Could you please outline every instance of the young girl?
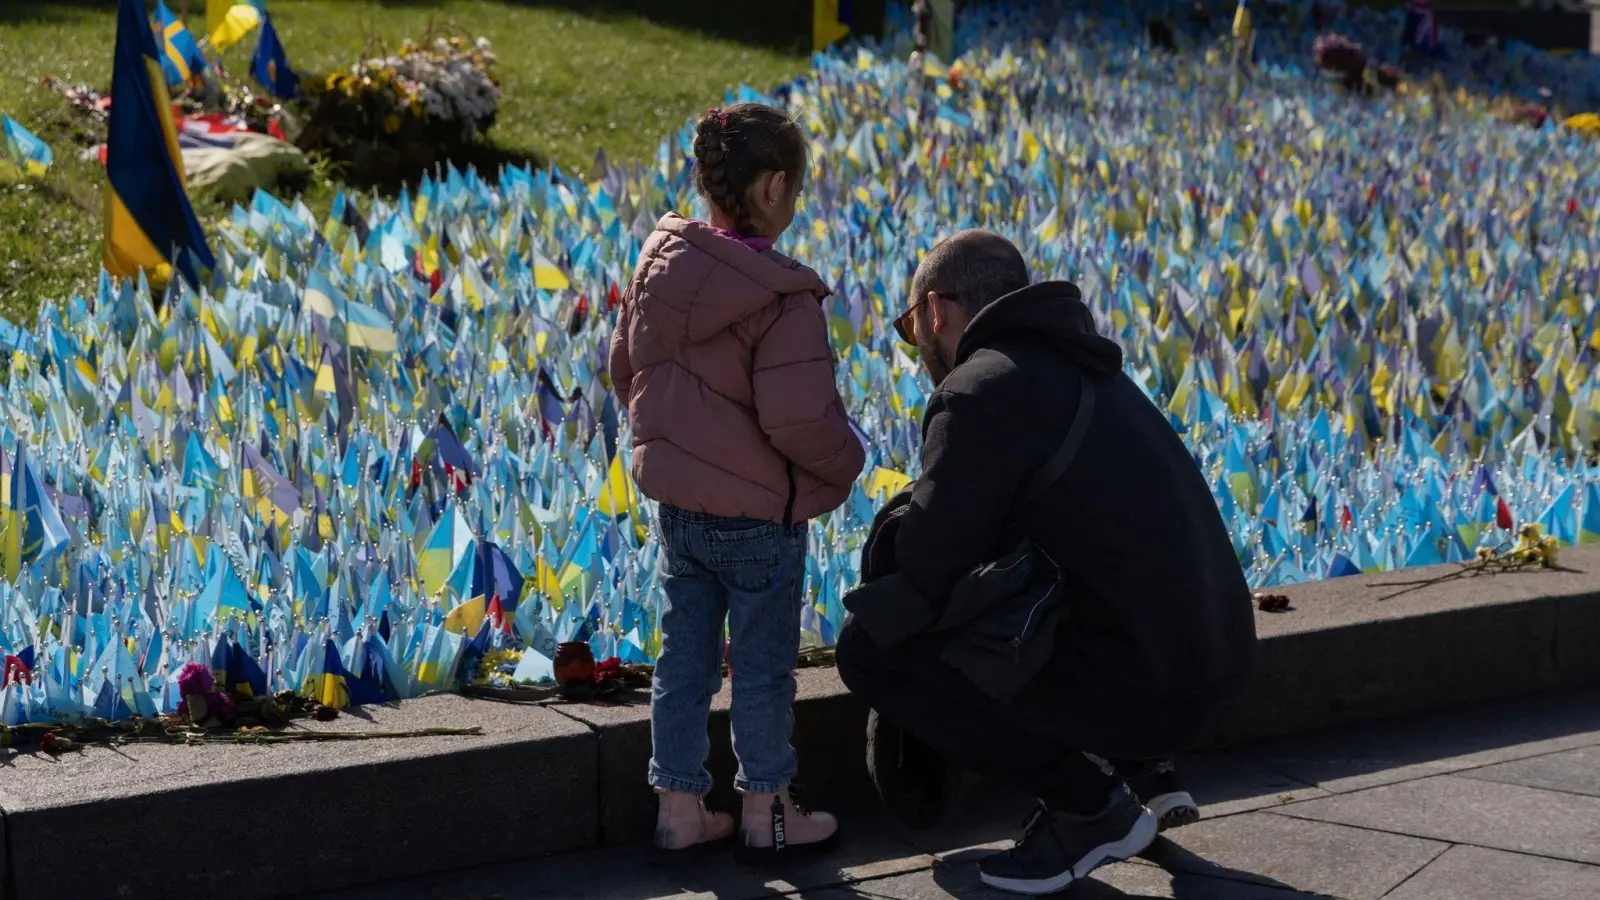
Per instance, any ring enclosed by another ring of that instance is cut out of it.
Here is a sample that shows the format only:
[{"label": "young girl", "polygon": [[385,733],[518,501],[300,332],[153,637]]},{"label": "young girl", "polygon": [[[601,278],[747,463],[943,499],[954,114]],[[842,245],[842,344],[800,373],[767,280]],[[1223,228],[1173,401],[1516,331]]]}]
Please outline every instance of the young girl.
[{"label": "young girl", "polygon": [[647,776],[660,801],[655,840],[659,857],[691,857],[733,837],[732,817],[703,806],[713,781],[705,768],[709,703],[721,687],[725,621],[733,691],[730,717],[739,770],[734,785],[743,797],[739,860],[756,864],[829,847],[838,828],[832,815],[805,810],[789,793],[796,766],[791,737],[808,520],[842,505],[864,464],[864,449],[853,433],[835,385],[833,360],[821,299],[829,292],[816,273],[771,248],[791,222],[806,167],[806,147],[795,123],[781,111],[755,103],[710,110],[695,126],[695,183],[711,208],[710,224],[667,214],[645,245],[621,309],[608,360],[612,383],[632,422],[632,472],[642,492],[659,502],[660,575],[665,595],[651,709],[653,753]]}]

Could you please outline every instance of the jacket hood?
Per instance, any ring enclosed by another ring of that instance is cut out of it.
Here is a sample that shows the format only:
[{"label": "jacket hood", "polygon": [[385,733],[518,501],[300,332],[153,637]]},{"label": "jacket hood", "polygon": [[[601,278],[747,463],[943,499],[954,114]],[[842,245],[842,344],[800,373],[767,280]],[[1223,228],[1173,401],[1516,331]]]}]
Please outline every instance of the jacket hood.
[{"label": "jacket hood", "polygon": [[[758,251],[725,235],[708,224],[670,213],[659,220],[647,254],[653,252],[658,263],[649,267],[642,287],[681,314],[681,335],[690,342],[704,341],[788,295],[810,292],[821,298],[830,292],[817,273],[775,250]],[[652,318],[648,305],[642,314]]]},{"label": "jacket hood", "polygon": [[1099,335],[1093,314],[1083,302],[1077,285],[1063,281],[1049,281],[1035,284],[1002,297],[980,311],[970,322],[959,343],[955,362],[958,366],[976,351],[1007,337],[1025,336],[1050,342],[1087,372],[1105,377],[1121,370],[1124,356],[1118,343]]}]

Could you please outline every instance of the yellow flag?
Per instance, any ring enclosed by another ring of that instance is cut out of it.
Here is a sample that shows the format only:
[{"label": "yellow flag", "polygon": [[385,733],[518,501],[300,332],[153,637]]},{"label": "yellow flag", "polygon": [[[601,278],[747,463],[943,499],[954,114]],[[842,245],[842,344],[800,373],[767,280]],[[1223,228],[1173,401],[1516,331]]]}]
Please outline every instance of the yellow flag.
[{"label": "yellow flag", "polygon": [[851,29],[839,21],[839,0],[813,0],[813,23],[814,51],[820,51],[849,34]]},{"label": "yellow flag", "polygon": [[912,479],[901,473],[881,467],[875,467],[867,479],[866,494],[876,499],[890,497],[898,493],[911,483]]},{"label": "yellow flag", "polygon": [[316,375],[313,390],[331,394],[336,393],[336,384],[334,370],[329,362],[325,361],[319,367]]},{"label": "yellow flag", "polygon": [[480,595],[458,605],[445,616],[443,626],[446,630],[460,634],[471,636],[477,634],[486,616],[486,602],[484,596]]},{"label": "yellow flag", "polygon": [[535,249],[533,253],[533,268],[536,287],[545,290],[560,290],[570,288],[570,281],[557,265]]},{"label": "yellow flag", "polygon": [[613,518],[626,514],[631,516],[636,512],[637,492],[629,472],[623,467],[621,454],[615,454],[611,463],[606,480],[602,487],[597,503],[597,508],[604,514]]},{"label": "yellow flag", "polygon": [[540,594],[550,599],[553,607],[559,611],[564,604],[564,597],[560,580],[556,576],[550,565],[541,557],[536,560],[535,583],[535,590]]},{"label": "yellow flag", "polygon": [[229,0],[207,0],[207,27],[211,44],[220,52],[238,42],[259,25],[260,17],[254,6]]}]

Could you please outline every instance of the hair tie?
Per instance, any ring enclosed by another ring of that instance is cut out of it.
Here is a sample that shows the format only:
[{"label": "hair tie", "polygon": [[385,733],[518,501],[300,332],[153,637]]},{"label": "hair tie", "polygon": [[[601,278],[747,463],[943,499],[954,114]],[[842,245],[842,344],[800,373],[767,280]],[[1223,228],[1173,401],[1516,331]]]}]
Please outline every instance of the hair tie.
[{"label": "hair tie", "polygon": [[728,125],[728,116],[719,108],[712,108],[708,110],[708,115],[716,119],[720,128],[726,129]]}]

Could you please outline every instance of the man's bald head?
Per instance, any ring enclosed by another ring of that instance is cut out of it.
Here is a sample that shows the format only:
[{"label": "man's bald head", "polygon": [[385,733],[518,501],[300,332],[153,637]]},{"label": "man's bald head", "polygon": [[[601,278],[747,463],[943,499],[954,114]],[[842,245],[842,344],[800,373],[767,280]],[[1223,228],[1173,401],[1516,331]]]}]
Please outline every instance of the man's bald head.
[{"label": "man's bald head", "polygon": [[995,300],[1029,285],[1027,266],[1019,250],[1007,239],[992,232],[973,229],[962,231],[939,243],[929,251],[919,266],[913,281],[912,302],[920,302],[931,291],[953,300],[970,319]]}]

